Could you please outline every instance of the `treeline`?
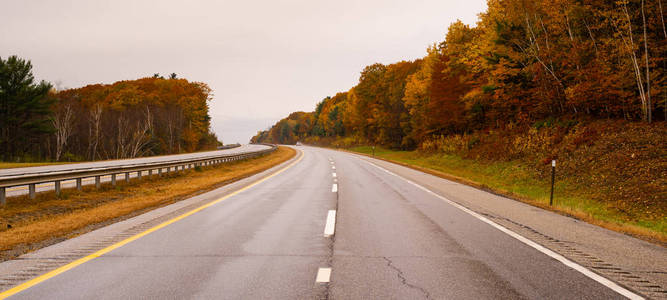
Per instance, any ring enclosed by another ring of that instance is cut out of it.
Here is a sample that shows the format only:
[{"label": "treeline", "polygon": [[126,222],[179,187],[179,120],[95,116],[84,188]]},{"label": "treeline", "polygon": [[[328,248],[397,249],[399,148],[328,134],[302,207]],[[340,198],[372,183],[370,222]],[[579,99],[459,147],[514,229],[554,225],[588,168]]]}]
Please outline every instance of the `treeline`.
[{"label": "treeline", "polygon": [[380,144],[394,148],[412,149],[434,138],[480,130],[524,129],[558,120],[622,119],[649,123],[667,119],[667,91],[664,74],[667,69],[667,33],[661,0],[606,1],[550,0],[488,0],[488,8],[474,28],[459,22],[451,23],[444,41],[428,48],[426,56],[418,60],[387,65],[375,64],[364,69],[356,86],[318,103],[315,111],[310,113],[297,112],[280,121],[270,129],[253,137],[252,142],[292,143],[296,141],[324,137],[346,137],[359,142]]},{"label": "treeline", "polygon": [[216,137],[210,130],[210,120],[207,103],[211,98],[211,90],[206,84],[179,79],[173,73],[168,80],[158,76],[106,84],[95,84],[80,88],[55,91],[48,82],[35,83],[31,72],[32,66],[30,62],[13,56],[5,60],[0,59],[0,149],[4,161],[66,160],[70,161],[129,158],[144,156],[189,152],[206,149],[215,149],[219,143]]}]

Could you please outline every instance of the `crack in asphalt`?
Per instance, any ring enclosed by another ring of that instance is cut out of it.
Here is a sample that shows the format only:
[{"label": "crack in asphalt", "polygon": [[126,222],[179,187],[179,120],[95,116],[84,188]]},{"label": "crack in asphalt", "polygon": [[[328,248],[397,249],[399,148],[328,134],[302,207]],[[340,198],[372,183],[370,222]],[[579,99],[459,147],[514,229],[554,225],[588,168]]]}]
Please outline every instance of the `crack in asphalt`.
[{"label": "crack in asphalt", "polygon": [[426,300],[427,299],[432,299],[429,292],[423,288],[413,284],[407,282],[407,280],[401,270],[392,263],[394,262],[387,257],[383,256],[382,258],[387,261],[387,266],[388,266],[397,272],[397,275],[403,285],[404,285],[417,290],[424,294]]}]

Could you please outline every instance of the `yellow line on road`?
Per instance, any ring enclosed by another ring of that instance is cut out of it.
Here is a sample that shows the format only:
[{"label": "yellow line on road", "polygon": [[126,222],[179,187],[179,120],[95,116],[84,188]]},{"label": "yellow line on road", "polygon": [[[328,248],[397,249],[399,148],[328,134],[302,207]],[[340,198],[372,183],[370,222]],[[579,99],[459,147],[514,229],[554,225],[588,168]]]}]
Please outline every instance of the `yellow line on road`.
[{"label": "yellow line on road", "polygon": [[0,294],[0,299],[4,299],[27,289],[78,266],[103,255],[151,233],[169,225],[216,204],[236,195],[277,175],[290,168],[302,160],[305,154],[300,149],[301,154],[298,159],[281,169],[270,175],[252,183],[223,197],[208,203],[160,224],[112,245],[63,266],[25,282]]}]

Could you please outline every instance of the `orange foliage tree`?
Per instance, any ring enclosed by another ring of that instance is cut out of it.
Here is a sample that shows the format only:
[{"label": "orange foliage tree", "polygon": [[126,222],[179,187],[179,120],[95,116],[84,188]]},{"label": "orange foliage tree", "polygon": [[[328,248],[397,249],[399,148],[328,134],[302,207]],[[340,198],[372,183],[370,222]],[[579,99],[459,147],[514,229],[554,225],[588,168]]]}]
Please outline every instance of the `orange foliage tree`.
[{"label": "orange foliage tree", "polygon": [[[424,58],[411,62],[404,61],[389,65],[373,64],[363,69],[358,83],[348,91],[325,99],[317,105],[309,135],[315,137],[345,136],[364,143],[379,144],[394,148],[415,148],[426,141],[449,135],[499,128],[525,129],[558,120],[569,123],[592,119],[613,118],[651,123],[657,120],[667,121],[667,91],[664,74],[667,69],[667,37],[661,1],[635,0],[603,1],[553,0],[488,0],[488,10],[482,13],[476,26],[468,26],[459,21],[451,24],[443,42],[428,48]],[[253,139],[259,141],[271,134],[263,134]],[[295,135],[292,141],[307,137]],[[277,136],[276,142],[286,142]]]},{"label": "orange foliage tree", "polygon": [[64,107],[75,111],[72,130],[68,137],[65,159],[86,159],[91,160],[102,159],[127,158],[150,155],[169,154],[216,148],[218,141],[214,134],[210,132],[210,118],[208,114],[208,102],[211,98],[211,90],[205,83],[189,82],[184,79],[166,79],[153,77],[127,81],[121,81],[108,85],[97,84],[75,89],[64,90],[53,94],[57,101],[54,110],[59,112]]}]

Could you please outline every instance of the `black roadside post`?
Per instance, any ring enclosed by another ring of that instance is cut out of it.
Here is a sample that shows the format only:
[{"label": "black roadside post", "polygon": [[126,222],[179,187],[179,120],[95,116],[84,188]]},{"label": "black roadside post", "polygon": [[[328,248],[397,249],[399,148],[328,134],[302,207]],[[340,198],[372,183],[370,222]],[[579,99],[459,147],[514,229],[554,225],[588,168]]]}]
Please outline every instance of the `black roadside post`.
[{"label": "black roadside post", "polygon": [[551,184],[551,188],[550,205],[551,207],[553,204],[554,187],[555,177],[555,172],[556,160],[552,160],[552,169]]}]

